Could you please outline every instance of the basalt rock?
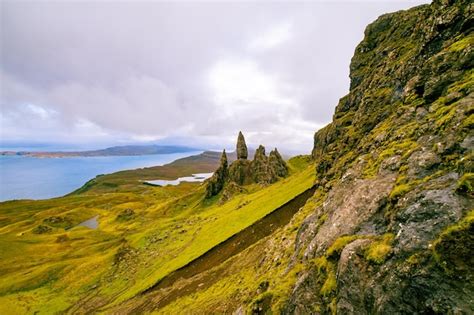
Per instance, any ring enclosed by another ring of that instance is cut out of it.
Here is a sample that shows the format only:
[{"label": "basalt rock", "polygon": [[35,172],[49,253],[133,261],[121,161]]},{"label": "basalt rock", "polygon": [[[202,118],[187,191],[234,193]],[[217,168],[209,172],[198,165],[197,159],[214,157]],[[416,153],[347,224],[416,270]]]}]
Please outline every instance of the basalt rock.
[{"label": "basalt rock", "polygon": [[265,184],[271,183],[275,182],[277,178],[274,170],[270,167],[268,158],[265,154],[265,149],[261,144],[256,151],[253,161],[251,166],[253,179],[256,183]]},{"label": "basalt rock", "polygon": [[[350,68],[350,93],[339,100],[332,122],[315,134],[312,154],[315,164],[320,193],[325,195],[303,223],[296,236],[294,257],[302,257],[301,261],[306,267],[300,272],[282,313],[390,314],[474,314],[474,269],[472,265],[474,214],[472,210],[473,196],[466,180],[472,177],[474,148],[472,140],[474,92],[473,68],[474,64],[474,7],[470,1],[453,1],[445,0],[382,16],[367,27],[363,41],[357,46]],[[340,246],[338,255],[328,255],[333,244]]]},{"label": "basalt rock", "polygon": [[237,153],[237,159],[244,159],[244,160],[248,158],[248,151],[244,136],[243,136],[242,132],[239,132],[238,136],[236,149]]},{"label": "basalt rock", "polygon": [[232,198],[235,195],[246,191],[244,188],[233,181],[230,181],[230,182],[226,184],[223,190],[222,195],[219,201],[222,204],[226,202]]},{"label": "basalt rock", "polygon": [[224,150],[221,157],[220,165],[211,178],[208,180],[206,188],[206,199],[218,194],[224,186],[229,174],[227,156],[225,150]]},{"label": "basalt rock", "polygon": [[252,162],[248,160],[244,159],[238,159],[231,164],[229,168],[229,175],[228,177],[229,181],[235,182],[236,184],[241,185],[245,185],[249,184],[253,182],[252,175]]},{"label": "basalt rock", "polygon": [[276,148],[270,152],[268,161],[270,169],[272,169],[275,174],[280,177],[286,177],[288,174],[288,168],[286,164],[277,149]]},{"label": "basalt rock", "polygon": [[[224,162],[225,152],[223,154],[223,159],[219,168],[208,182],[206,190],[206,197],[209,198],[217,194],[229,183],[236,185],[247,185],[253,183],[258,183],[264,185],[274,183],[281,177],[286,177],[288,174],[288,169],[286,164],[279,153],[276,149],[271,152],[269,157],[266,156],[264,147],[262,145],[256,150],[253,161],[247,160],[248,151],[243,134],[239,131],[237,146],[237,158],[227,169],[227,157]],[[221,201],[226,201],[233,194],[228,191]],[[230,190],[236,191],[235,187]]]}]

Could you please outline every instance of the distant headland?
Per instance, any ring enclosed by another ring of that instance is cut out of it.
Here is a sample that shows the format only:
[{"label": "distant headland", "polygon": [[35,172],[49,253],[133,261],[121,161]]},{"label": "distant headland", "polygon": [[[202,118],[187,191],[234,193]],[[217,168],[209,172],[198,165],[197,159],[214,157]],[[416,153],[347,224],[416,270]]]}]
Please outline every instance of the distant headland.
[{"label": "distant headland", "polygon": [[115,146],[97,150],[75,151],[1,151],[0,155],[7,156],[17,155],[22,156],[45,158],[81,157],[117,156],[137,156],[142,155],[165,154],[199,151],[201,149],[182,146],[152,145],[126,145],[124,146]]}]

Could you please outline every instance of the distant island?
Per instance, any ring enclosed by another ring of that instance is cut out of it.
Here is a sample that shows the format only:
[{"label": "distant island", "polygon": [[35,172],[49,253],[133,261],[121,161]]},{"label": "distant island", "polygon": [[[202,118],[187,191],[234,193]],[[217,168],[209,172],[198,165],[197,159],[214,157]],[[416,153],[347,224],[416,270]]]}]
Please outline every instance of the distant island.
[{"label": "distant island", "polygon": [[199,148],[194,148],[182,146],[142,145],[127,145],[123,146],[115,146],[103,149],[96,150],[78,151],[40,151],[36,152],[32,151],[4,151],[0,152],[0,155],[7,156],[18,155],[22,156],[46,158],[78,157],[88,157],[111,156],[138,156],[143,155],[164,154],[179,153],[195,151],[199,151]]}]

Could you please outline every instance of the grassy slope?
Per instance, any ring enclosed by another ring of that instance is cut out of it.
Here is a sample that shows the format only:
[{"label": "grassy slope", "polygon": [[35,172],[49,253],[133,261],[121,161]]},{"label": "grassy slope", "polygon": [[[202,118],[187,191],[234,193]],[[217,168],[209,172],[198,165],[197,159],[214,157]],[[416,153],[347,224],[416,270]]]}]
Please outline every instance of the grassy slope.
[{"label": "grassy slope", "polygon": [[[223,205],[219,205],[217,199],[203,202],[203,185],[187,183],[174,187],[152,187],[141,184],[138,180],[161,177],[168,178],[206,171],[213,165],[213,160],[197,160],[195,164],[178,162],[174,166],[122,172],[99,177],[87,185],[85,189],[65,197],[47,200],[6,202],[0,204],[0,277],[0,314],[32,312],[49,313],[66,310],[73,311],[85,311],[113,304],[132,297],[165,276],[265,215],[311,186],[313,182],[313,171],[304,158],[298,158],[291,161],[292,173],[290,177],[263,189],[257,186],[247,186],[248,192],[237,196]],[[56,216],[63,217],[70,226],[96,215],[100,215],[100,230],[76,227],[66,231],[61,227],[53,227],[50,233],[36,235],[31,231],[49,217]],[[125,209],[134,209],[135,217],[128,221],[117,220],[117,215]]]}]

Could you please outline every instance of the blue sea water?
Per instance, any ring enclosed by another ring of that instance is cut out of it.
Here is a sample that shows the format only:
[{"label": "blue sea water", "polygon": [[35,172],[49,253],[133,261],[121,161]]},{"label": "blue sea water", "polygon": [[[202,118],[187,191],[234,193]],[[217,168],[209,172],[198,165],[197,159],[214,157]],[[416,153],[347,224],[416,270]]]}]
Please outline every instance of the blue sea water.
[{"label": "blue sea water", "polygon": [[89,180],[100,174],[105,174],[123,170],[141,168],[166,164],[180,158],[201,153],[202,152],[191,152],[166,154],[135,156],[80,157],[54,158],[40,158],[20,156],[0,156],[0,201],[16,199],[43,199],[57,197],[65,195],[79,188]]}]

